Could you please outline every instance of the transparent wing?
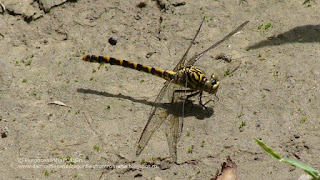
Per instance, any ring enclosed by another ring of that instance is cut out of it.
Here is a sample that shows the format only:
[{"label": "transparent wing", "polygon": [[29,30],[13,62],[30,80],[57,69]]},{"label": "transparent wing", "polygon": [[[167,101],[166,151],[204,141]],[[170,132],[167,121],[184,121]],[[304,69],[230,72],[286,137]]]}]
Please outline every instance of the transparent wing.
[{"label": "transparent wing", "polygon": [[181,59],[173,70],[173,71],[177,71],[183,67],[184,67],[184,64],[190,49],[191,49],[192,46],[195,42],[195,40],[199,33],[202,25],[205,19],[204,17],[194,37],[185,53]]},{"label": "transparent wing", "polygon": [[[165,84],[156,98],[154,102],[154,104],[151,109],[147,124],[146,125],[144,129],[138,142],[138,146],[136,152],[138,156],[143,150],[154,133],[161,125],[166,119],[167,118],[153,118],[163,97],[166,92],[172,81],[166,81]],[[204,18],[199,27],[196,34],[193,39],[185,53],[181,59],[177,64],[173,70],[173,71],[177,71],[183,67],[187,56],[189,51],[194,43],[196,38],[200,31],[200,30],[205,18]],[[176,149],[177,139],[175,142],[175,158],[176,156]],[[171,151],[173,151],[172,146],[171,149],[169,144],[170,154],[172,154]],[[170,119],[172,119],[172,115],[169,115]]]},{"label": "transparent wing", "polygon": [[174,101],[170,106],[170,113],[167,118],[169,124],[167,132],[167,140],[169,148],[169,152],[172,160],[173,162],[177,162],[177,144],[179,141],[182,133],[184,117],[183,116],[184,107],[183,106],[184,100],[181,100],[179,96],[176,97]]},{"label": "transparent wing", "polygon": [[221,44],[221,43],[225,41],[235,34],[237,32],[241,30],[249,21],[245,21],[245,22],[231,32],[222,39],[211,46],[207,49],[202,52],[193,58],[190,59],[186,64],[186,66],[194,65],[194,63],[198,60],[208,51],[216,47]]},{"label": "transparent wing", "polygon": [[[173,162],[177,162],[177,144],[179,141],[182,133],[184,117],[184,104],[185,98],[181,98],[181,93],[179,93],[180,95],[176,96],[176,94],[173,100],[172,101],[170,108],[170,112],[167,118],[168,121],[170,125],[169,124],[169,129],[167,133],[167,138],[169,149],[170,155],[172,159]],[[202,56],[208,51],[214,48],[219,45],[223,42],[228,39],[237,32],[245,26],[248,22],[247,20],[246,22],[241,25],[235,29],[226,36],[221,40],[214,44],[204,51],[198,55],[195,56],[188,61],[185,66],[192,65]],[[190,49],[194,43],[195,40],[201,28],[203,21],[202,21],[197,32],[187,50],[177,65],[174,70],[176,71],[182,68],[184,65],[185,60]],[[172,85],[169,93],[172,94],[177,89],[181,89],[181,86],[177,87],[177,85]],[[173,98],[173,95],[172,97],[169,98]]]},{"label": "transparent wing", "polygon": [[166,119],[167,118],[153,118],[157,109],[159,106],[161,100],[166,92],[167,88],[171,83],[171,81],[166,81],[160,92],[157,96],[151,109],[149,117],[146,125],[144,129],[138,142],[138,146],[136,152],[137,155],[139,155],[145,147],[153,134],[161,125]]},{"label": "transparent wing", "polygon": [[[173,96],[174,91],[178,89],[181,90],[181,86],[176,85],[172,85],[171,84],[170,89],[168,93],[172,96],[169,96],[168,100],[172,102],[170,105],[170,110],[166,119],[167,121],[168,119],[169,124],[167,132],[167,141],[168,143],[170,156],[173,162],[177,162],[177,143],[179,142],[181,135],[183,127],[184,115],[184,103],[185,99],[181,98],[181,93],[174,97]],[[195,42],[195,40],[199,33],[205,19],[204,17],[197,31],[188,48],[181,59],[173,70],[173,71],[177,71],[185,66],[184,64],[190,49]]]}]

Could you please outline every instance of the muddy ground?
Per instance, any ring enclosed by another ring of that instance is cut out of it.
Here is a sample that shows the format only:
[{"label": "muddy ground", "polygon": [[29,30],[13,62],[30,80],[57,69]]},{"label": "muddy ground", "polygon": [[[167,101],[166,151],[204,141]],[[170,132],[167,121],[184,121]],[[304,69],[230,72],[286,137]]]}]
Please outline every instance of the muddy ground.
[{"label": "muddy ground", "polygon": [[[234,1],[185,1],[185,5],[175,6],[178,1],[163,1],[166,7],[159,7],[155,1],[146,1],[146,7],[136,7],[140,1],[93,0],[59,1],[52,5],[45,5],[45,1],[15,1],[2,1],[0,20],[0,125],[1,129],[0,148],[0,177],[7,179],[192,179],[212,179],[228,155],[238,166],[238,173],[241,179],[297,179],[304,172],[300,169],[274,160],[258,146],[253,137],[259,138],[287,157],[306,163],[320,170],[320,86],[320,24],[319,20],[320,8],[319,1],[311,1],[304,4],[302,0],[284,1]],[[84,54],[92,54],[116,57],[164,69],[172,69],[184,54],[204,15],[206,19],[189,57],[204,50],[243,22],[249,20],[249,24],[223,44],[209,52],[195,64],[208,75],[213,74],[220,76],[221,82],[217,97],[206,95],[205,99],[215,99],[208,104],[210,112],[199,109],[189,109],[185,116],[183,133],[178,145],[178,163],[171,163],[165,134],[167,123],[163,124],[153,136],[140,156],[135,155],[137,142],[148,118],[150,109],[165,80],[144,73],[116,66],[92,64],[80,60]],[[233,61],[215,60],[215,56],[222,52]],[[108,41],[110,37],[116,37],[117,45],[111,45]],[[48,104],[54,101],[63,102],[66,106]]]}]

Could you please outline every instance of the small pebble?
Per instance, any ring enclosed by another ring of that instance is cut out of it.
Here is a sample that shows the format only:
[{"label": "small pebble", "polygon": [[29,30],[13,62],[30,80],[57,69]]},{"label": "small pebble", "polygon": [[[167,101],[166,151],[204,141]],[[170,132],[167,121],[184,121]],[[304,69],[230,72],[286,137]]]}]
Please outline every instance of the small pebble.
[{"label": "small pebble", "polygon": [[137,20],[140,20],[142,18],[138,15],[137,14],[134,18]]},{"label": "small pebble", "polygon": [[108,42],[112,45],[116,45],[117,44],[117,40],[116,37],[113,37],[109,38]]},{"label": "small pebble", "polygon": [[144,2],[141,2],[137,4],[138,9],[139,8],[143,8],[147,6],[148,5]]}]

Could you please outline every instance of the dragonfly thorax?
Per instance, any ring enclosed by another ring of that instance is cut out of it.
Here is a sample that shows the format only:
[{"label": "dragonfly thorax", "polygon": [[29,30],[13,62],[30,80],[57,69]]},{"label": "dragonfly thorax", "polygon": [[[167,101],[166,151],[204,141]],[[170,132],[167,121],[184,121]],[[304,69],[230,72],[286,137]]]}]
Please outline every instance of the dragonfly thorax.
[{"label": "dragonfly thorax", "polygon": [[212,94],[216,93],[219,85],[218,79],[216,76],[212,75],[210,79],[207,78],[203,72],[199,69],[193,66],[188,66],[183,68],[178,71],[174,80],[175,83],[185,87],[187,87],[194,90],[204,91],[209,93]]}]

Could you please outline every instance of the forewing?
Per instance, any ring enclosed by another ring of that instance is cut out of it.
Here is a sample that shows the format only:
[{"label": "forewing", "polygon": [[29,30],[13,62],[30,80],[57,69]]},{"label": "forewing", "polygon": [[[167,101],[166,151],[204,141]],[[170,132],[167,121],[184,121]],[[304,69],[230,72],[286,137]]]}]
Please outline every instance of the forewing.
[{"label": "forewing", "polygon": [[[139,155],[145,147],[153,134],[161,125],[166,119],[167,118],[153,118],[158,108],[160,102],[163,98],[164,94],[165,94],[167,89],[172,83],[172,81],[166,81],[165,85],[163,87],[157,97],[151,109],[147,124],[146,125],[143,131],[139,140],[137,149],[136,154]],[[197,36],[198,35],[202,25],[204,21],[204,19],[203,19],[195,36],[194,37],[187,50],[181,59],[178,63],[173,70],[174,71],[176,72],[183,67],[187,56],[189,51],[194,43]],[[173,90],[172,92],[169,93],[173,93]]]},{"label": "forewing", "polygon": [[[169,97],[168,100],[172,102],[170,107],[170,111],[168,117],[165,119],[169,121],[169,127],[167,131],[167,139],[169,148],[169,152],[172,160],[173,162],[177,162],[177,144],[180,139],[183,127],[184,111],[184,98],[182,101],[180,97],[181,94],[173,98],[173,94],[176,89],[181,89],[181,86],[178,87],[177,85],[172,85],[168,93]],[[205,19],[204,17],[203,20],[200,25],[197,31],[188,48],[181,59],[173,70],[173,71],[177,72],[178,70],[183,68],[189,51],[194,43],[195,43],[195,40],[199,33],[202,25]]]},{"label": "forewing", "polygon": [[245,22],[231,32],[222,39],[211,46],[207,49],[202,52],[193,58],[189,60],[186,64],[186,66],[194,65],[194,63],[198,60],[208,51],[216,47],[221,44],[221,43],[225,41],[235,34],[237,32],[241,30],[249,21],[247,21]]},{"label": "forewing", "polygon": [[187,57],[188,53],[192,46],[195,42],[195,40],[199,33],[202,25],[205,19],[204,17],[203,19],[197,31],[197,32],[194,37],[185,53],[181,59],[173,70],[174,71],[176,72],[177,71],[183,67],[184,67],[184,64]]}]

